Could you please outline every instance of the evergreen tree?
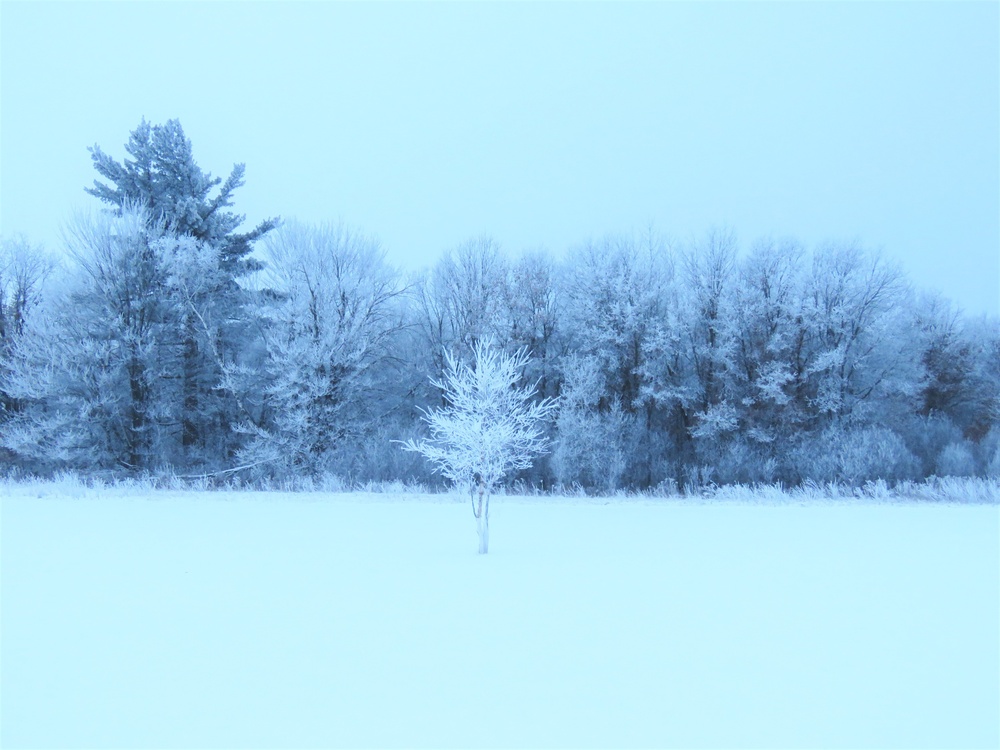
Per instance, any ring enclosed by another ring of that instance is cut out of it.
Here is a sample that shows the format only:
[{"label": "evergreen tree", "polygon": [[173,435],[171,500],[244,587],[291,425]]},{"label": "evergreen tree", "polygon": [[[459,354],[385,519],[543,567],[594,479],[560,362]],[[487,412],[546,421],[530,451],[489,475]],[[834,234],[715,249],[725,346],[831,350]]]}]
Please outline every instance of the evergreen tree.
[{"label": "evergreen tree", "polygon": [[[193,158],[191,142],[186,138],[179,120],[169,120],[163,125],[151,125],[144,120],[131,134],[125,149],[132,158],[117,162],[96,145],[89,149],[95,168],[111,185],[95,180],[93,186],[85,191],[120,210],[128,203],[144,208],[152,223],[164,224],[171,233],[191,236],[208,244],[219,251],[222,266],[234,279],[260,267],[250,256],[255,242],[279,223],[276,218],[265,220],[248,233],[236,233],[246,216],[223,210],[232,206],[233,191],[244,185],[245,164],[236,164],[225,182],[202,171]],[[221,183],[221,188],[213,199],[208,194]]]},{"label": "evergreen tree", "polygon": [[[183,246],[188,252],[176,253],[172,287],[147,290],[159,299],[169,294],[179,311],[180,329],[178,336],[181,360],[179,373],[181,438],[187,462],[210,467],[228,462],[239,448],[239,437],[232,427],[251,418],[239,384],[246,365],[264,347],[246,334],[260,327],[250,325],[254,312],[237,280],[262,266],[250,255],[254,243],[277,225],[278,219],[268,219],[247,233],[236,232],[246,217],[229,211],[234,191],[244,184],[244,164],[236,164],[225,182],[202,171],[194,160],[191,145],[177,120],[154,126],[143,120],[130,136],[125,148],[130,157],[119,163],[95,146],[90,151],[95,168],[110,184],[97,181],[87,192],[112,206],[119,214],[127,204],[143,209],[151,227],[161,227],[172,236],[194,240]],[[183,268],[187,257],[198,271],[196,277]],[[218,194],[209,195],[218,186]]]}]

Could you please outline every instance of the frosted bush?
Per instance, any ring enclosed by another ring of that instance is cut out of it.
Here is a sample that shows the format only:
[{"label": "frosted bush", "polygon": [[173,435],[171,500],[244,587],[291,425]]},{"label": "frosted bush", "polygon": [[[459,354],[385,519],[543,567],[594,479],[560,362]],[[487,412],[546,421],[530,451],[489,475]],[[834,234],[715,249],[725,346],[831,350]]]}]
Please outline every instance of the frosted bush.
[{"label": "frosted bush", "polygon": [[1000,444],[998,444],[991,459],[986,466],[986,476],[992,479],[1000,480]]},{"label": "frosted bush", "polygon": [[801,481],[809,480],[819,483],[841,483],[855,487],[880,479],[891,483],[914,478],[919,474],[919,463],[898,435],[889,429],[877,427],[857,428],[842,430],[832,427],[817,436],[804,440],[793,453],[792,461]]},{"label": "frosted bush", "polygon": [[937,413],[926,417],[916,416],[909,420],[900,432],[908,448],[920,462],[922,476],[928,476],[938,471],[937,462],[942,452],[949,444],[962,442],[962,430],[948,417]]},{"label": "frosted bush", "polygon": [[973,446],[977,469],[981,475],[993,478],[1000,478],[1000,426],[993,426],[978,443]]},{"label": "frosted bush", "polygon": [[738,436],[737,438],[718,442],[713,446],[699,446],[700,463],[711,465],[714,470],[713,480],[721,484],[769,484],[775,482],[778,467],[777,460],[765,454],[765,449],[752,443]]},{"label": "frosted bush", "polygon": [[967,441],[949,443],[941,452],[936,463],[936,474],[941,477],[970,477],[976,475],[976,467],[971,444]]},{"label": "frosted bush", "polygon": [[690,495],[703,495],[716,487],[715,478],[716,472],[713,466],[706,465],[689,465],[684,467],[682,472],[684,480],[683,484],[685,494]]}]

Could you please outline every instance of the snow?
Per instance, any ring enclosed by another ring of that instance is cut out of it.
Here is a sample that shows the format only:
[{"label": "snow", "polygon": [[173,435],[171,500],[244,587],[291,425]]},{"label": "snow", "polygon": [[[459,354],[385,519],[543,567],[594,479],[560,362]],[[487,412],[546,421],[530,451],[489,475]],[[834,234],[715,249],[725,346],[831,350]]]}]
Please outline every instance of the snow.
[{"label": "snow", "polygon": [[934,503],[760,503],[495,497],[491,553],[477,556],[473,517],[467,502],[427,495],[200,493],[2,484],[2,747],[758,747],[997,747],[1000,736],[1000,506]]}]

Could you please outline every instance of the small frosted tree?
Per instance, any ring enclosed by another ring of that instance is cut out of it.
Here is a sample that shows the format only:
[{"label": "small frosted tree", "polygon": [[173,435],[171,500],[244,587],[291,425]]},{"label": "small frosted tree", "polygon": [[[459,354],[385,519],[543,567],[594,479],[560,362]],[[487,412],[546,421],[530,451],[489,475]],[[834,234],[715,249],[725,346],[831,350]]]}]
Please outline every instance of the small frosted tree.
[{"label": "small frosted tree", "polygon": [[445,352],[446,368],[442,381],[432,379],[431,383],[442,391],[447,406],[425,412],[424,421],[430,426],[430,439],[417,442],[411,440],[401,443],[403,449],[420,453],[434,465],[434,470],[460,488],[468,488],[479,537],[479,554],[488,553],[489,500],[492,493],[507,474],[530,467],[535,457],[546,452],[548,444],[540,425],[555,411],[555,401],[549,398],[535,401],[536,386],[516,387],[529,354],[523,349],[511,355],[492,348],[490,342],[478,341],[473,346],[474,365],[460,363],[451,352]]}]

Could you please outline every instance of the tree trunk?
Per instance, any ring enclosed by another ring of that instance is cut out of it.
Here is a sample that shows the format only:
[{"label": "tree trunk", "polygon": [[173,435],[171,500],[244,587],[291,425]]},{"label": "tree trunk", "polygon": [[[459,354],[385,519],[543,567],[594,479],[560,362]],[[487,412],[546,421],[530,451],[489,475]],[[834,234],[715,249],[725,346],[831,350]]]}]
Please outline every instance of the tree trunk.
[{"label": "tree trunk", "polygon": [[488,550],[489,534],[488,520],[489,508],[489,494],[484,497],[481,493],[479,500],[479,507],[477,517],[477,531],[479,539],[479,554],[487,554]]},{"label": "tree trunk", "polygon": [[199,406],[197,376],[197,370],[198,350],[195,330],[189,316],[185,321],[184,326],[182,377],[182,444],[189,466],[191,462],[191,455],[198,442],[199,435],[198,412]]}]

